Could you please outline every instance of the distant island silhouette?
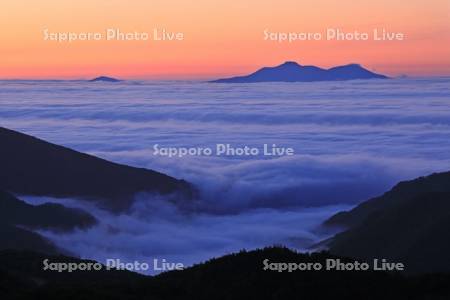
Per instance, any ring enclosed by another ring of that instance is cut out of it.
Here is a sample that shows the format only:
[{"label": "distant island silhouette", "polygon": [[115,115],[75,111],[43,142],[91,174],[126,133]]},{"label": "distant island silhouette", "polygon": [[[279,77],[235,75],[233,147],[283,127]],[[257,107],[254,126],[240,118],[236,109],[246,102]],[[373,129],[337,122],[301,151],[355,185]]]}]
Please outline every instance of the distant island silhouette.
[{"label": "distant island silhouette", "polygon": [[89,80],[89,82],[118,82],[123,81],[115,78],[104,76],[99,76],[101,77],[97,77],[93,79]]},{"label": "distant island silhouette", "polygon": [[387,79],[387,76],[375,73],[368,70],[357,64],[351,64],[325,69],[314,66],[303,66],[293,61],[288,61],[278,66],[262,68],[255,72],[249,75],[221,79],[209,81],[213,83],[246,83],[269,82],[303,82],[326,81],[337,81],[361,79]]}]

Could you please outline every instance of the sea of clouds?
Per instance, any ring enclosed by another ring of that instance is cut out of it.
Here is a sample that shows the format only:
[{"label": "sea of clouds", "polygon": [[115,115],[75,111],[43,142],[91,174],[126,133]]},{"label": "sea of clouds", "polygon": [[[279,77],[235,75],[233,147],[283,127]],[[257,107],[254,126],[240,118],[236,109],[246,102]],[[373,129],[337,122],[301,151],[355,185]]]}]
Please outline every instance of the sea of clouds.
[{"label": "sea of clouds", "polygon": [[[153,169],[194,183],[200,190],[199,205],[194,213],[183,212],[161,199],[141,194],[132,211],[116,216],[96,208],[89,208],[102,222],[91,230],[63,235],[44,233],[59,245],[81,256],[102,260],[107,257],[139,258],[164,257],[189,264],[241,249],[281,243],[302,249],[325,236],[316,229],[319,223],[335,212],[382,193],[399,181],[450,169],[450,78],[433,78],[311,83],[215,84],[196,82],[123,82],[115,84],[74,81],[0,81],[0,126],[17,130],[59,144],[121,163]],[[165,157],[154,155],[153,146],[157,144],[166,147],[214,147],[218,143],[261,148],[264,143],[294,148],[296,155],[272,158],[261,156],[242,157],[206,156]],[[26,197],[32,203],[61,200]],[[88,205],[81,201],[63,200],[68,206]]]}]

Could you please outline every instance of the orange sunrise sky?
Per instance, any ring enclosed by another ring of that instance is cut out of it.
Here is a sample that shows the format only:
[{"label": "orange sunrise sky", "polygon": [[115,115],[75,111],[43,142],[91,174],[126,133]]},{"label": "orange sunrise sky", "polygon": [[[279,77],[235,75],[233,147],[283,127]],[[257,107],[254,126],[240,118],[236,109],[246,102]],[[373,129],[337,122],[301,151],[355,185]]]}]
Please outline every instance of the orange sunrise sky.
[{"label": "orange sunrise sky", "polygon": [[[295,0],[225,1],[198,0],[160,1],[79,0],[75,1],[53,0],[0,0],[0,78],[52,79],[87,78],[100,75],[106,75],[134,79],[199,79],[244,74],[265,66],[273,66],[288,60],[295,60],[301,64],[328,67],[350,63],[359,63],[372,70],[389,75],[432,76],[450,75],[450,0],[417,0],[403,1],[383,0],[373,1],[327,0],[307,1]],[[374,29],[403,33],[406,38],[401,41],[349,41],[323,40],[283,42],[264,40],[264,30],[271,32],[326,32],[327,28],[339,28],[346,32],[368,32],[372,35]],[[104,32],[109,28],[116,28],[124,32],[147,32],[151,37],[146,41],[135,41],[99,40],[64,42],[44,40],[44,29],[51,33],[75,32]],[[184,39],[175,41],[153,41],[152,36],[154,28],[171,32],[182,32]]]}]

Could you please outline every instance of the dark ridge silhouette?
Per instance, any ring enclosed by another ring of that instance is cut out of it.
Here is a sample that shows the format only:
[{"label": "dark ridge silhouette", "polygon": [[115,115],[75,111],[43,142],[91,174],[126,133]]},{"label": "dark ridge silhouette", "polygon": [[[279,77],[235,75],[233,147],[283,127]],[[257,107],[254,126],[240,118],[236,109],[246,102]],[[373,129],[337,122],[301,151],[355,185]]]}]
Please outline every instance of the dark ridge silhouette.
[{"label": "dark ridge silhouette", "polygon": [[50,229],[56,231],[65,231],[72,230],[76,228],[82,229],[90,227],[96,223],[96,219],[88,213],[78,209],[65,207],[59,204],[48,203],[35,206],[28,204],[23,201],[18,199],[9,193],[0,190],[0,218],[4,224],[5,223],[17,226],[22,226],[35,229]]},{"label": "dark ridge silhouette", "polygon": [[61,273],[43,270],[43,261],[48,258],[50,262],[64,262],[87,263],[92,262],[64,256],[52,256],[23,251],[0,251],[0,290],[6,296],[16,299],[147,299],[160,300],[164,299],[177,300],[244,299],[401,299],[447,299],[450,295],[450,274],[433,274],[407,277],[402,274],[377,271],[304,271],[282,272],[263,270],[263,261],[267,258],[270,262],[303,263],[318,263],[325,264],[326,259],[340,259],[344,263],[353,261],[352,259],[337,257],[324,252],[320,253],[306,254],[297,253],[285,248],[276,247],[247,252],[243,251],[212,260],[181,271],[168,272],[155,277],[147,277],[124,271],[79,271]]},{"label": "dark ridge silhouette", "polygon": [[[46,297],[40,298],[36,296],[41,293],[47,293],[47,290],[56,289],[53,297],[66,295],[71,299],[81,299],[76,297],[70,298],[71,294],[70,289],[78,287],[81,293],[84,288],[88,289],[92,286],[99,289],[108,289],[107,285],[114,285],[131,286],[132,283],[139,283],[145,276],[135,273],[127,271],[112,270],[63,272],[44,270],[44,260],[48,259],[49,264],[53,262],[66,263],[97,263],[93,260],[81,260],[81,259],[59,254],[44,254],[38,251],[20,250],[4,250],[0,252],[0,286],[0,294],[5,291],[9,292],[11,296],[20,296],[28,298],[41,299],[46,299]],[[8,285],[4,284],[6,278]],[[16,289],[21,286],[23,289]],[[116,299],[114,298],[103,298],[106,299]]]},{"label": "dark ridge silhouette", "polygon": [[6,192],[0,190],[0,249],[25,249],[39,251],[46,253],[56,253],[60,252],[54,245],[36,233],[29,230],[44,229],[55,231],[69,231],[77,228],[84,229],[96,224],[96,219],[88,213],[78,209],[67,208],[58,204],[44,204],[36,206],[29,205]]},{"label": "dark ridge silhouette", "polygon": [[99,76],[101,77],[97,77],[93,79],[89,80],[89,82],[111,82],[113,83],[123,81],[115,78],[104,76]]},{"label": "dark ridge silhouette", "polygon": [[17,194],[43,196],[66,197],[77,197],[101,202],[104,207],[114,210],[122,210],[128,208],[132,202],[136,193],[141,192],[163,194],[178,194],[182,199],[193,197],[195,189],[188,183],[183,180],[179,180],[155,171],[118,164],[86,154],[81,153],[64,147],[49,143],[28,135],[0,127],[0,189]]},{"label": "dark ridge silhouette", "polygon": [[8,250],[12,249],[19,250],[31,250],[49,254],[58,254],[64,252],[61,251],[52,243],[38,234],[28,230],[12,225],[4,223],[0,221],[0,250]]},{"label": "dark ridge silhouette", "polygon": [[446,172],[423,177],[410,181],[399,183],[390,191],[379,197],[370,200],[359,205],[349,212],[340,212],[325,222],[325,226],[339,226],[347,229],[326,242],[331,252],[335,254],[367,259],[378,258],[385,258],[406,263],[410,272],[432,272],[443,271],[450,272],[450,240],[447,235],[450,230],[450,172]]},{"label": "dark ridge silhouette", "polygon": [[381,196],[373,198],[360,204],[350,211],[337,213],[325,222],[325,225],[333,226],[350,227],[358,226],[367,219],[370,215],[402,204],[408,202],[412,198],[431,192],[444,193],[450,193],[450,172],[445,172],[443,173],[436,173],[429,176],[423,177],[408,181],[401,182],[394,186],[392,189]]},{"label": "dark ridge silhouette", "polygon": [[326,81],[336,81],[360,79],[386,79],[386,76],[374,73],[357,64],[351,64],[328,69],[324,69],[314,66],[303,66],[293,61],[289,61],[275,67],[265,67],[249,75],[215,80],[210,82],[217,83],[246,83],[269,82],[303,82]]}]

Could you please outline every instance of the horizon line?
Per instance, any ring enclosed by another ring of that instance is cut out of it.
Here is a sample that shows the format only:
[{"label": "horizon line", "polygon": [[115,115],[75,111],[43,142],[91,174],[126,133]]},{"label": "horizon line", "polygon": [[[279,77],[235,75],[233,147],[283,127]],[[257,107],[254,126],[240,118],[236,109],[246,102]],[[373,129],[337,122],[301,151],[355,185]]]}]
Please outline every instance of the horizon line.
[{"label": "horizon line", "polygon": [[[236,66],[236,71],[229,70],[220,72],[219,70],[207,72],[191,73],[173,72],[169,73],[161,72],[150,73],[140,72],[125,72],[124,76],[120,75],[121,70],[104,70],[97,73],[91,72],[87,73],[79,72],[64,72],[65,67],[55,72],[39,72],[44,75],[34,74],[26,74],[29,72],[16,72],[11,78],[7,73],[3,75],[8,77],[0,76],[0,80],[55,80],[63,80],[67,81],[88,80],[101,76],[113,77],[118,79],[129,80],[162,81],[191,81],[214,80],[231,77],[247,76],[264,68],[269,68],[281,66],[287,63],[294,63],[303,67],[309,67],[311,66],[326,70],[338,67],[342,67],[352,65],[358,65],[366,70],[393,78],[404,77],[421,78],[450,77],[450,65],[448,65],[449,69],[445,68],[443,69],[427,70],[419,68],[414,71],[409,70],[400,70],[395,71],[395,65],[376,65],[366,64],[359,62],[350,62],[320,65],[309,62],[302,64],[302,59],[286,57],[277,62],[252,64]],[[96,70],[96,65],[91,67]]]},{"label": "horizon line", "polygon": [[[174,81],[186,81],[203,82],[217,79],[217,77],[209,78],[175,78],[171,79],[167,78],[163,78],[159,79],[155,78],[150,78],[124,77],[118,77],[110,75],[99,75],[94,77],[84,78],[66,78],[68,79],[60,78],[55,78],[51,77],[47,78],[28,78],[30,77],[22,78],[1,78],[0,76],[0,81],[90,81],[98,77],[104,76],[114,78],[123,81],[167,81],[165,82]],[[388,78],[393,79],[415,79],[438,78],[446,78],[450,77],[450,74],[444,75],[413,75],[401,74],[403,75],[391,76]],[[358,80],[364,80],[363,78]],[[299,83],[298,81],[293,83]],[[308,83],[307,81],[302,83]],[[350,81],[348,80],[342,80],[345,81]]]}]

